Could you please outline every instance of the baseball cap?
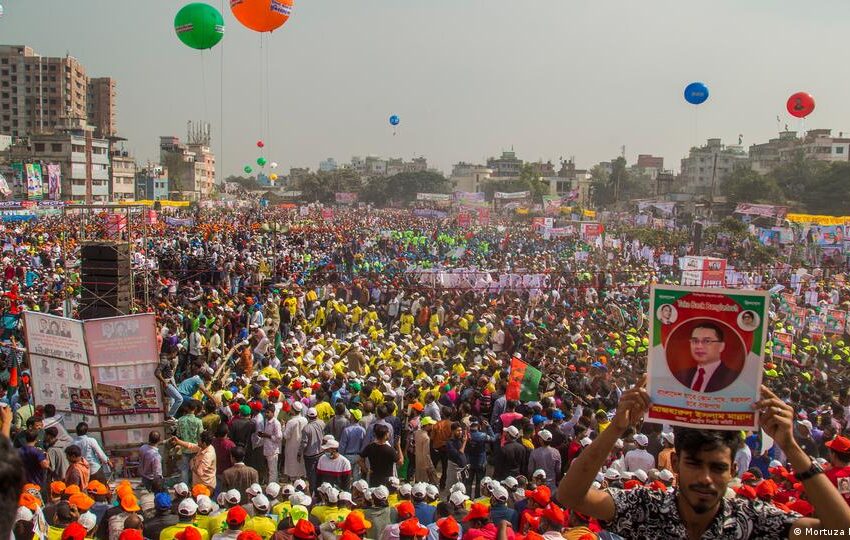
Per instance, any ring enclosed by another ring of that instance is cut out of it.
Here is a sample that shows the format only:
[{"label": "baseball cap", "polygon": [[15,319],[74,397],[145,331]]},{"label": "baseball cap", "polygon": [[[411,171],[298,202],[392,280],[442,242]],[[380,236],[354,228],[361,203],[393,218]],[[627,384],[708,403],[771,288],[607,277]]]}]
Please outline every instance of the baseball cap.
[{"label": "baseball cap", "polygon": [[500,484],[495,484],[491,489],[491,497],[500,502],[506,502],[508,498],[508,492],[506,488]]},{"label": "baseball cap", "polygon": [[551,441],[553,436],[551,432],[548,430],[543,430],[539,431],[538,435],[541,440],[546,442]]},{"label": "baseball cap", "polygon": [[154,500],[155,508],[162,510],[166,510],[171,508],[172,504],[172,500],[169,494],[164,492],[155,494]]},{"label": "baseball cap", "polygon": [[262,489],[260,485],[258,483],[254,483],[249,486],[246,490],[247,494],[252,496],[252,497],[262,493]]},{"label": "baseball cap", "polygon": [[448,538],[457,538],[460,533],[460,527],[456,520],[453,517],[449,516],[436,521],[437,526],[440,536]]},{"label": "baseball cap", "polygon": [[410,501],[404,501],[395,506],[398,516],[402,519],[406,519],[411,517],[415,515],[415,509],[413,505]]},{"label": "baseball cap", "polygon": [[449,501],[457,508],[461,508],[469,498],[465,493],[458,491],[454,491],[449,497]]},{"label": "baseball cap", "polygon": [[850,439],[843,436],[837,436],[824,444],[832,450],[839,453],[850,453]]},{"label": "baseball cap", "polygon": [[188,486],[186,483],[181,482],[174,485],[173,489],[176,495],[187,497],[190,493]]},{"label": "baseball cap", "polygon": [[547,476],[545,471],[542,469],[537,469],[532,473],[532,478],[536,478],[541,477],[545,480]]},{"label": "baseball cap", "polygon": [[514,426],[509,426],[509,427],[505,429],[506,434],[510,437],[515,439],[515,438],[519,437],[519,430]]},{"label": "baseball cap", "polygon": [[634,440],[638,445],[642,446],[646,446],[648,443],[648,438],[645,434],[639,433],[634,436]]},{"label": "baseball cap", "polygon": [[241,495],[239,491],[235,489],[229,489],[225,494],[225,499],[228,504],[234,505],[238,505],[241,501]]},{"label": "baseball cap", "polygon": [[371,493],[373,498],[381,500],[386,500],[389,496],[389,491],[384,485],[380,485],[373,489]]},{"label": "baseball cap", "polygon": [[400,536],[409,536],[413,537],[418,536],[424,536],[428,534],[428,529],[420,524],[419,520],[417,518],[413,517],[402,522],[399,527],[399,532]]},{"label": "baseball cap", "polygon": [[433,425],[437,423],[434,419],[427,415],[420,418],[420,426],[423,427],[429,425]]},{"label": "baseball cap", "polygon": [[198,504],[192,499],[188,498],[181,501],[178,507],[178,514],[181,516],[192,516],[196,514],[198,509]]},{"label": "baseball cap", "polygon": [[236,526],[244,524],[248,514],[245,509],[241,506],[238,505],[231,508],[227,511],[226,521],[229,526]]},{"label": "baseball cap", "polygon": [[279,495],[281,491],[281,485],[276,482],[270,482],[266,487],[265,492],[267,496],[273,499]]},{"label": "baseball cap", "polygon": [[423,482],[416,482],[412,488],[411,493],[414,498],[424,498],[427,493],[427,485]]}]

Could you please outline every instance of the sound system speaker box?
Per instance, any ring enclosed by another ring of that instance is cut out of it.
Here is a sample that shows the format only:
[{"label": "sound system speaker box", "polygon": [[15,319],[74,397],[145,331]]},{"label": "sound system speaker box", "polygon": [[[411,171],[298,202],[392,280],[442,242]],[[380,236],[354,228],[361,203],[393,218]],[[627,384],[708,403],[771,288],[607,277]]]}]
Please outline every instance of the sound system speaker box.
[{"label": "sound system speaker box", "polygon": [[694,252],[697,256],[701,253],[702,243],[703,225],[699,222],[693,222],[693,238],[692,240],[694,248]]},{"label": "sound system speaker box", "polygon": [[129,314],[132,306],[132,268],[130,256],[130,246],[127,242],[99,241],[97,242],[87,242],[81,245],[81,263],[80,267],[81,285],[81,296],[79,304],[79,315],[82,320],[124,315]]}]

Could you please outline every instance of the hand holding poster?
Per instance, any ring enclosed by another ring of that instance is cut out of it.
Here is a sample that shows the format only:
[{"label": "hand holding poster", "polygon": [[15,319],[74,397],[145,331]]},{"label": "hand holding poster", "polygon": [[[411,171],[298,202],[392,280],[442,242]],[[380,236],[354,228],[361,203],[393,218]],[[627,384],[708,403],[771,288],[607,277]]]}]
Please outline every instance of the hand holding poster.
[{"label": "hand holding poster", "polygon": [[648,361],[648,390],[651,402],[646,421],[710,429],[756,429],[758,424],[757,413],[750,407],[758,400],[762,376],[767,319],[768,295],[765,291],[748,291],[656,285],[652,287],[650,309],[652,324],[650,330],[651,344]]}]

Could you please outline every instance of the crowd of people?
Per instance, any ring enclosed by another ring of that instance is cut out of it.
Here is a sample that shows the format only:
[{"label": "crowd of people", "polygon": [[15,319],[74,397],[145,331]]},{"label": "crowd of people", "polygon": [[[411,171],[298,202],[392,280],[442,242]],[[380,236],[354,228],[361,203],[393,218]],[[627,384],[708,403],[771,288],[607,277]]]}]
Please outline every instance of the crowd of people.
[{"label": "crowd of people", "polygon": [[[789,300],[813,315],[850,306],[845,264],[821,258],[813,246],[804,259],[748,263],[753,246],[718,240],[702,249],[726,258],[744,278],[740,286],[774,290],[769,335],[790,328],[795,342],[791,359],[767,358],[762,396],[762,428],[776,443],[763,449],[763,433],[712,432],[641,423],[647,400],[641,376],[646,370],[648,293],[653,283],[678,283],[677,258],[694,251],[688,243],[648,241],[634,225],[612,218],[601,236],[545,235],[528,221],[494,216],[491,224],[459,227],[449,219],[420,218],[407,211],[340,207],[332,218],[283,210],[203,210],[186,226],[156,225],[161,234],[133,235],[135,269],[151,279],[148,303],[138,298],[137,309],[155,312],[165,421],[132,456],[136,479],[116,481],[113,460],[83,422],[65,426],[62,411],[33,399],[19,319],[25,309],[72,316],[81,283],[77,267],[80,223],[67,216],[8,226],[3,234],[3,362],[1,374],[6,453],[21,465],[0,464],[0,471],[26,484],[10,503],[17,513],[7,519],[16,537],[131,539],[285,538],[456,539],[672,537],[734,538],[794,536],[797,528],[850,526],[850,397],[845,379],[850,352],[845,331],[824,334],[792,325]],[[507,399],[510,359],[520,359],[545,374],[534,399]]]}]

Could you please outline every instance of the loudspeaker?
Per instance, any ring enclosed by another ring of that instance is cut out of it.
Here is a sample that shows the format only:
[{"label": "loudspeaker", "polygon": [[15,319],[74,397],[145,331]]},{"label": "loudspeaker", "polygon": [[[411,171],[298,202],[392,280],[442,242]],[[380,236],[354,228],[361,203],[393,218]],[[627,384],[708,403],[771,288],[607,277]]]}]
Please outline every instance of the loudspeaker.
[{"label": "loudspeaker", "polygon": [[698,222],[693,222],[693,229],[692,240],[694,248],[694,252],[697,256],[701,253],[702,243],[702,239],[703,227],[702,223]]},{"label": "loudspeaker", "polygon": [[84,243],[81,247],[81,264],[80,268],[81,282],[81,296],[79,304],[79,315],[82,320],[97,318],[110,317],[129,314],[132,306],[132,267],[130,257],[130,244],[123,242],[100,241]]}]

